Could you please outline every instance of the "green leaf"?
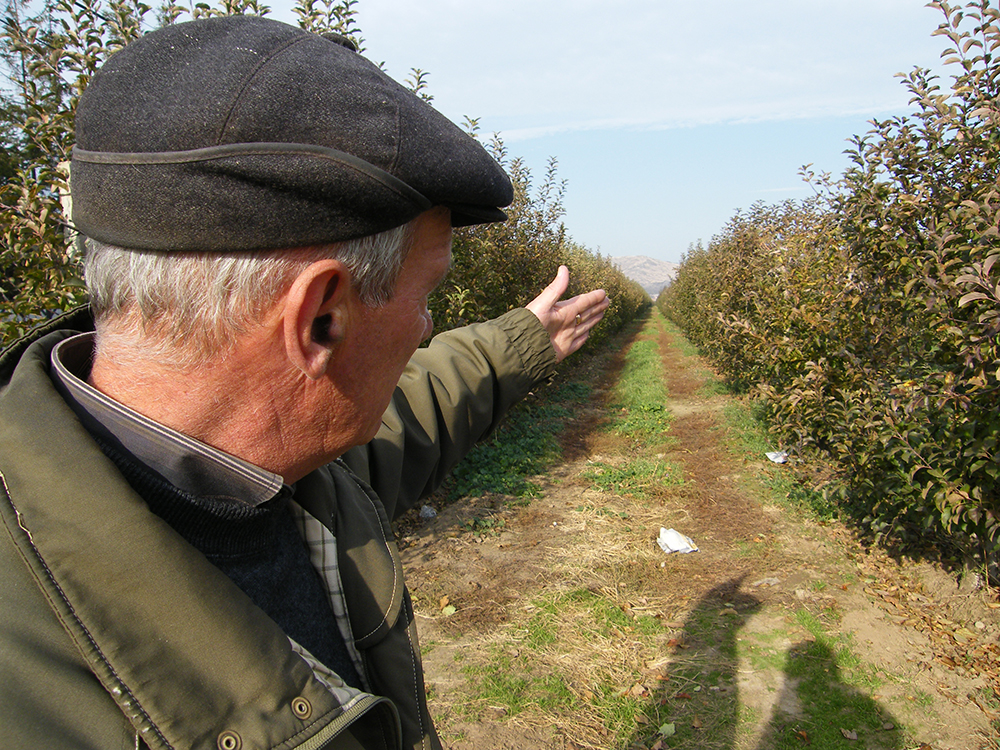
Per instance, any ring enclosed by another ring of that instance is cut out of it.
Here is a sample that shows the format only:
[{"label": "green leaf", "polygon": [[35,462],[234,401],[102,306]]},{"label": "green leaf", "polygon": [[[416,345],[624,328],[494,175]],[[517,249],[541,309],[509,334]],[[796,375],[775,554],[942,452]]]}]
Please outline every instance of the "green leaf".
[{"label": "green leaf", "polygon": [[666,738],[673,736],[676,732],[676,728],[674,723],[665,723],[659,727],[658,731],[659,735]]},{"label": "green leaf", "polygon": [[973,301],[980,300],[987,300],[991,298],[987,295],[980,292],[971,292],[962,296],[959,301],[959,306],[963,307]]}]

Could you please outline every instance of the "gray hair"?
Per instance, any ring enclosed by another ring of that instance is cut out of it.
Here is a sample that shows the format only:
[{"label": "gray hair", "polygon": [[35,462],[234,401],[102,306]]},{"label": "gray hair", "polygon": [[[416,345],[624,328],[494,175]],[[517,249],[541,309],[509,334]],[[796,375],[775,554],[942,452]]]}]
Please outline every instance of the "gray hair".
[{"label": "gray hair", "polygon": [[182,368],[196,366],[231,351],[239,336],[252,328],[309,264],[328,258],[343,261],[351,272],[352,285],[363,303],[374,308],[390,301],[412,237],[412,222],[379,234],[319,247],[247,253],[134,251],[88,240],[84,269],[97,331],[98,350],[119,360],[141,347],[143,358],[154,358],[158,364]]}]

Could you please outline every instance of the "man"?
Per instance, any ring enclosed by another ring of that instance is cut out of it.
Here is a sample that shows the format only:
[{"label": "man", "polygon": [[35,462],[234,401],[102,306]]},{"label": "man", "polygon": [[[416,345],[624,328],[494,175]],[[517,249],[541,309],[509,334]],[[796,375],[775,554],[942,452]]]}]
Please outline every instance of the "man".
[{"label": "man", "polygon": [[448,272],[452,226],[501,220],[512,195],[509,180],[477,143],[344,44],[265,19],[238,17],[180,24],[148,35],[111,58],[80,99],[72,174],[75,224],[90,239],[85,267],[92,307],[59,318],[5,351],[0,361],[0,725],[4,748],[440,748],[426,705],[414,620],[389,522],[430,492],[474,443],[494,428],[508,407],[551,374],[554,364],[580,347],[609,304],[602,290],[559,302],[569,280],[566,268],[529,306],[487,323],[440,335],[425,349],[416,349],[432,332],[426,297]]}]

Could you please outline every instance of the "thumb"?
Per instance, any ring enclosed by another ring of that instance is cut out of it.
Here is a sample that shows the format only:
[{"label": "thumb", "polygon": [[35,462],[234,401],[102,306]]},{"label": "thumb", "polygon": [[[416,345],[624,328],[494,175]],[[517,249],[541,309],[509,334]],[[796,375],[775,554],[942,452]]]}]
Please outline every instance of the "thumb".
[{"label": "thumb", "polygon": [[541,310],[548,311],[557,303],[566,292],[569,285],[569,270],[565,265],[561,265],[558,270],[556,275],[552,282],[536,297],[529,307],[538,306]]}]

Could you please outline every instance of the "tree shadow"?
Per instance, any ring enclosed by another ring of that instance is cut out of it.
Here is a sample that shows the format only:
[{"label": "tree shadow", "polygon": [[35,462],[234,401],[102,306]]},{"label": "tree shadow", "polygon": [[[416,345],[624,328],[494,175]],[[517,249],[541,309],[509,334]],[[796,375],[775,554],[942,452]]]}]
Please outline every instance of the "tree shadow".
[{"label": "tree shadow", "polygon": [[740,636],[749,618],[761,609],[762,602],[752,594],[740,590],[745,576],[736,576],[716,586],[703,595],[686,620],[681,636],[670,641],[672,650],[662,659],[661,688],[651,695],[641,721],[646,723],[627,746],[636,750],[665,750],[669,748],[700,748],[704,750],[800,750],[804,748],[864,748],[868,750],[901,750],[903,741],[894,718],[875,701],[844,681],[842,666],[851,668],[856,680],[865,677],[864,666],[852,658],[848,648],[824,638],[802,640],[785,649],[767,647],[767,633],[758,638]]}]

